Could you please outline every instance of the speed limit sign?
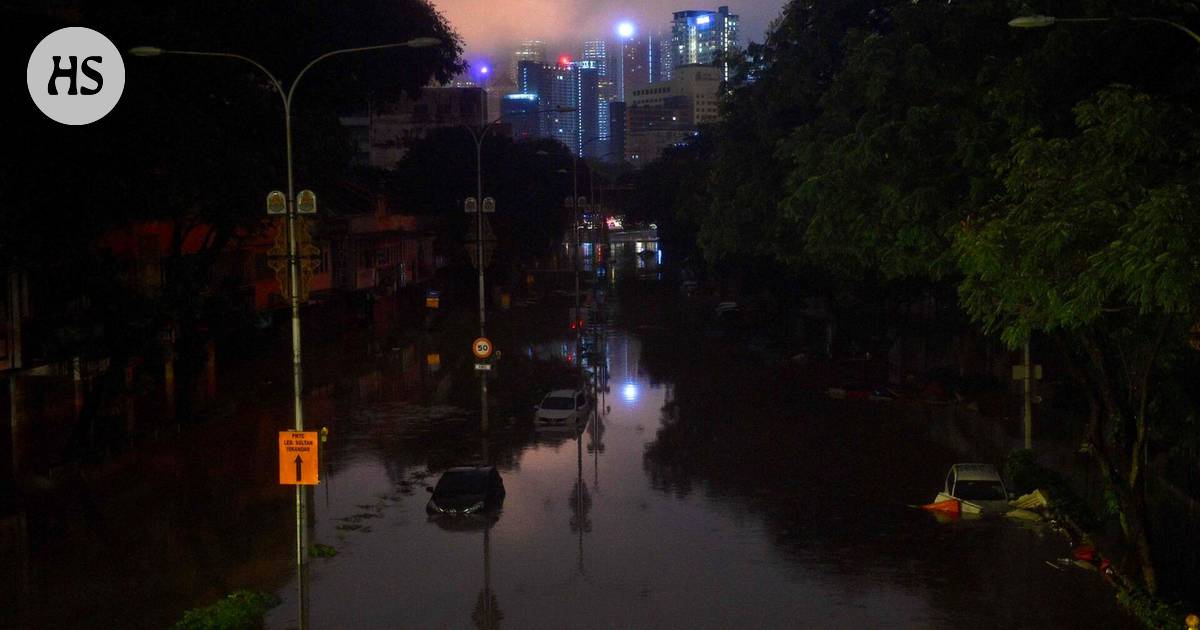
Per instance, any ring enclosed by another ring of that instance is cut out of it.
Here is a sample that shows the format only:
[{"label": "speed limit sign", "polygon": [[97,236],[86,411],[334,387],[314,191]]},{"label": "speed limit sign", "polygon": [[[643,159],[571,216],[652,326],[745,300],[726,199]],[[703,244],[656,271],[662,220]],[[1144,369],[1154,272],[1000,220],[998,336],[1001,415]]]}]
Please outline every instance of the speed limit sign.
[{"label": "speed limit sign", "polygon": [[493,352],[493,346],[489,339],[483,337],[475,339],[472,345],[472,351],[475,357],[481,360],[489,358]]}]

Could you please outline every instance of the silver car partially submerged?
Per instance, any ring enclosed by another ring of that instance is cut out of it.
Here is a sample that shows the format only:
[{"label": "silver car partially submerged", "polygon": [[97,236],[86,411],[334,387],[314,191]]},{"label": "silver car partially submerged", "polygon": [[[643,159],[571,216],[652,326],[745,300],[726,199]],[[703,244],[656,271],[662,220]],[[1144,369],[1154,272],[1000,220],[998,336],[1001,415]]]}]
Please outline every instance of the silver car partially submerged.
[{"label": "silver car partially submerged", "polygon": [[947,501],[957,501],[962,514],[1004,514],[1013,509],[1009,503],[1010,498],[1001,476],[993,465],[978,463],[959,463],[952,465],[946,478],[944,490],[935,497],[935,504]]}]

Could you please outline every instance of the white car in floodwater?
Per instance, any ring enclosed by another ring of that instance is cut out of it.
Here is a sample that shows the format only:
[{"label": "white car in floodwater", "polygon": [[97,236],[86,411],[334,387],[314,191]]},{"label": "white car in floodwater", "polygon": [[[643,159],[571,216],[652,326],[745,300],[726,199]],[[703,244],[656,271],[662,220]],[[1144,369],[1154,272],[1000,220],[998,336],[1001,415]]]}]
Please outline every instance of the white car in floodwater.
[{"label": "white car in floodwater", "polygon": [[959,463],[951,466],[946,478],[944,490],[937,495],[935,503],[952,500],[958,501],[962,514],[1004,514],[1012,509],[1009,503],[1009,495],[1001,477],[993,465],[978,463]]},{"label": "white car in floodwater", "polygon": [[583,425],[586,421],[590,403],[587,394],[581,390],[562,389],[549,392],[535,408],[535,427],[573,427]]}]

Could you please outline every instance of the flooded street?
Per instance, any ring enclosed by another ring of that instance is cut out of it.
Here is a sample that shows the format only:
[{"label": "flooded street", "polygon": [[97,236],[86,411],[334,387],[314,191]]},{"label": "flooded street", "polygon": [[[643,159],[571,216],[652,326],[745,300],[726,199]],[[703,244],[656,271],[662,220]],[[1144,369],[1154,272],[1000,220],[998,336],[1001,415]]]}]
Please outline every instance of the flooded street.
[{"label": "flooded street", "polygon": [[[307,612],[311,628],[713,628],[746,627],[807,628],[1135,628],[1097,573],[1046,564],[1069,553],[1067,539],[1043,526],[1003,520],[940,522],[910,505],[932,500],[950,464],[976,455],[955,451],[939,438],[939,415],[864,401],[827,400],[787,387],[786,376],[736,355],[718,341],[695,348],[678,342],[687,335],[656,325],[611,324],[597,330],[585,363],[594,371],[600,401],[585,430],[536,430],[530,413],[502,423],[483,444],[469,399],[460,405],[436,397],[452,367],[431,374],[424,348],[411,348],[365,360],[310,391],[307,409],[331,435],[309,504],[311,541],[334,548],[335,557],[311,559]],[[126,479],[143,481],[110,495],[98,490],[69,512],[32,511],[24,587],[36,606],[0,620],[15,627],[164,627],[186,608],[203,605],[238,587],[272,591],[283,601],[266,617],[267,628],[296,628],[299,607],[292,563],[290,492],[275,485],[274,438],[287,401],[269,399],[243,405],[235,417],[188,428],[157,455],[144,457]],[[479,462],[485,449],[502,476],[507,495],[494,523],[483,517],[429,519],[427,490],[448,467]],[[572,356],[570,336],[550,333],[513,350],[529,357]]]}]

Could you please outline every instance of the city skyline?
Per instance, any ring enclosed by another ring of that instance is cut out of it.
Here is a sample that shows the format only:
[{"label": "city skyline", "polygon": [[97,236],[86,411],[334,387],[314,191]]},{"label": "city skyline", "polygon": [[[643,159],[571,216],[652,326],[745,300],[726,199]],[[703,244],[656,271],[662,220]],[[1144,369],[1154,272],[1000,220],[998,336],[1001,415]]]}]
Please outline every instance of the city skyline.
[{"label": "city skyline", "polygon": [[534,39],[546,41],[548,54],[552,60],[563,54],[576,55],[582,42],[595,39],[616,40],[616,24],[626,20],[634,24],[638,35],[669,30],[674,12],[690,10],[715,10],[718,4],[730,4],[730,10],[741,17],[741,39],[743,44],[752,41],[762,41],[769,25],[780,13],[785,3],[781,0],[758,0],[744,5],[724,2],[685,2],[681,0],[651,0],[633,5],[603,0],[592,2],[581,0],[569,0],[565,2],[548,2],[544,0],[515,0],[507,11],[499,12],[485,0],[434,0],[433,5],[442,12],[463,41],[465,57],[472,65],[506,63],[521,40]]}]

